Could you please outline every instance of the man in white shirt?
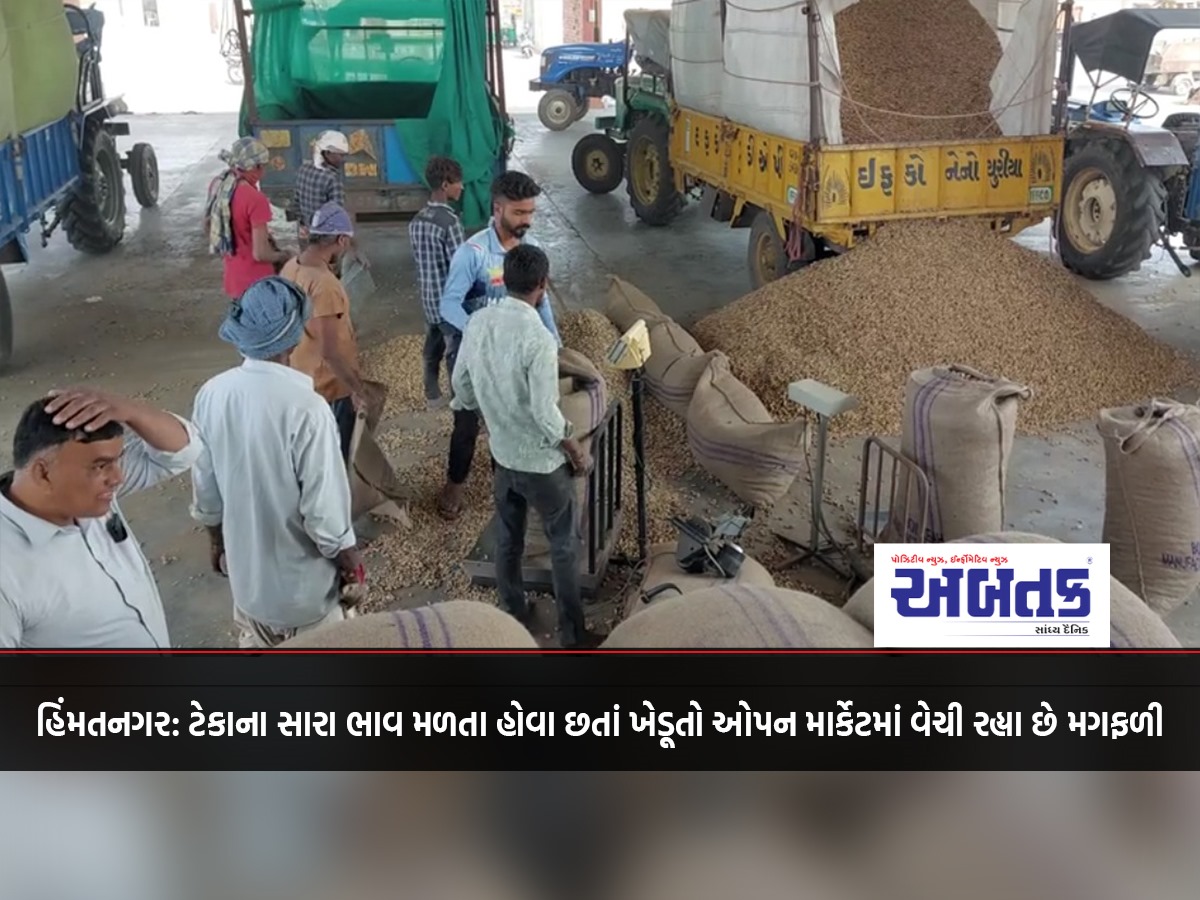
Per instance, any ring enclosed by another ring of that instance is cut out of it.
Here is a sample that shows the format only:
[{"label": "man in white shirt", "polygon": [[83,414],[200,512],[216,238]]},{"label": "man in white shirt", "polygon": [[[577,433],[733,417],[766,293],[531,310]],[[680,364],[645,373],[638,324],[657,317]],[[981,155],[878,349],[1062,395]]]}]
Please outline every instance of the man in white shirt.
[{"label": "man in white shirt", "polygon": [[213,570],[229,576],[242,649],[269,649],[302,632],[346,618],[348,610],[342,604],[342,585],[363,581],[362,562],[352,525],[350,488],[336,424],[328,403],[315,391],[312,377],[288,365],[311,311],[309,300],[300,287],[276,276],[257,281],[230,310],[219,336],[239,349],[244,363],[207,381],[195,399],[194,420],[207,445],[193,472],[193,518],[210,531]]},{"label": "man in white shirt", "polygon": [[0,477],[0,648],[45,649],[170,649],[170,642],[161,599],[151,568],[116,501],[186,471],[200,454],[201,444],[187,421],[133,400],[81,387],[55,392],[27,408],[15,429],[13,452],[15,470]]},{"label": "man in white shirt", "polygon": [[479,410],[487,427],[494,468],[494,496],[498,526],[495,553],[497,586],[504,609],[526,623],[532,614],[521,579],[528,509],[532,507],[541,515],[551,552],[552,573],[562,644],[572,649],[597,647],[601,638],[587,630],[581,600],[579,561],[578,505],[574,477],[586,472],[591,462],[559,408],[558,342],[539,317],[538,307],[544,297],[549,273],[549,260],[539,248],[526,244],[513,247],[502,260],[507,297],[474,313],[467,324],[452,376],[453,410]]}]

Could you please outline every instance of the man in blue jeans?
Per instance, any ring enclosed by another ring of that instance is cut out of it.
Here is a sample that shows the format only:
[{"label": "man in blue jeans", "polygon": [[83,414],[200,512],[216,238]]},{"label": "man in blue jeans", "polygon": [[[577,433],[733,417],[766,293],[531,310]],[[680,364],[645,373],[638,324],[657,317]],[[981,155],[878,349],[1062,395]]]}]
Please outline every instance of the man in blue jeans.
[{"label": "man in blue jeans", "polygon": [[586,474],[592,463],[558,406],[558,344],[537,313],[545,294],[549,270],[548,259],[539,248],[519,244],[504,257],[502,277],[507,293],[503,299],[474,313],[466,327],[452,379],[452,410],[482,414],[488,429],[494,466],[494,495],[498,526],[495,553],[497,583],[503,608],[527,624],[534,614],[521,581],[528,510],[531,506],[541,516],[550,546],[554,590],[559,612],[560,641],[574,650],[595,647],[601,639],[587,629],[581,600],[579,514],[575,478]]},{"label": "man in blue jeans", "polygon": [[[505,254],[520,244],[539,246],[528,234],[541,190],[534,180],[522,172],[509,171],[498,177],[492,184],[493,216],[487,228],[472,237],[459,247],[452,258],[440,306],[442,329],[446,339],[446,367],[452,379],[459,346],[469,317],[484,307],[499,303],[507,294],[503,275]],[[469,410],[456,410],[449,452],[447,482],[439,498],[439,510],[445,518],[454,519],[461,514],[466,482],[470,472],[479,428],[478,414]],[[549,299],[545,294],[536,306],[536,314],[557,346],[562,346]]]}]

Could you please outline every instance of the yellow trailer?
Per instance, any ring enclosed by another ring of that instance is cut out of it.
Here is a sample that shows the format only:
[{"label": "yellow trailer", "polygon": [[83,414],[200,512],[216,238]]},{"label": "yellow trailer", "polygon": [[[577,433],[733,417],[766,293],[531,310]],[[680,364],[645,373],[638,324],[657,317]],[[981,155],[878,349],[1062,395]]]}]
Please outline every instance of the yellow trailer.
[{"label": "yellow trailer", "polygon": [[[726,120],[675,106],[671,107],[667,166],[679,195],[705,188],[706,205],[717,220],[752,229],[747,260],[756,287],[816,258],[822,251],[843,252],[883,223],[900,220],[961,217],[985,219],[997,230],[1014,234],[1053,215],[1061,199],[1064,146],[1062,136],[1015,137],[923,144],[823,146],[785,139]],[[630,194],[638,193],[637,168],[658,149],[630,137]]]}]

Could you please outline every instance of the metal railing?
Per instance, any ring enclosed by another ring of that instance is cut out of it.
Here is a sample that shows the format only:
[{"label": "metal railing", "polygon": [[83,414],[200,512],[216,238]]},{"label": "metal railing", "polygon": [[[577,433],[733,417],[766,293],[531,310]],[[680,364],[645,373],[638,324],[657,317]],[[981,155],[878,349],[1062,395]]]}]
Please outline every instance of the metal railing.
[{"label": "metal railing", "polygon": [[[857,522],[857,551],[864,555],[868,538],[872,544],[880,542],[900,543],[923,542],[929,525],[931,502],[928,476],[916,464],[877,437],[866,439],[863,446]],[[867,521],[867,497],[873,483],[874,487],[873,503],[870,508],[873,516],[869,529]],[[891,458],[887,472],[887,506],[883,509],[885,458]],[[898,508],[897,503],[901,498],[904,502]]]}]

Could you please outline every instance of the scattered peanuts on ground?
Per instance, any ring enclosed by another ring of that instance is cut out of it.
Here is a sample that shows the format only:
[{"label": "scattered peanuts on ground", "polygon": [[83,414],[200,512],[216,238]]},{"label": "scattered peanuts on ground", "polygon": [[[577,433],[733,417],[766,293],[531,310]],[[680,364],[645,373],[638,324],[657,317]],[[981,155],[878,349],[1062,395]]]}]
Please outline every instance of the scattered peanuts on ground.
[{"label": "scattered peanuts on ground", "polygon": [[993,102],[990,82],[1002,55],[1000,44],[990,26],[968,0],[860,0],[834,16],[834,27],[842,77],[841,120],[844,144],[867,144],[976,139],[1001,135],[991,111]]},{"label": "scattered peanuts on ground", "polygon": [[755,391],[776,418],[794,419],[799,409],[785,398],[789,382],[811,377],[860,398],[860,408],[833,421],[831,432],[844,435],[899,435],[905,385],[911,371],[940,364],[962,364],[1030,386],[1035,396],[1021,407],[1018,429],[1036,432],[1091,418],[1103,407],[1139,402],[1197,380],[1197,368],[1181,355],[1094,299],[1078,280],[1057,263],[974,221],[892,223],[849,253],[817,263],[766,286],[700,321],[692,330],[704,348],[725,351],[738,378]]}]

